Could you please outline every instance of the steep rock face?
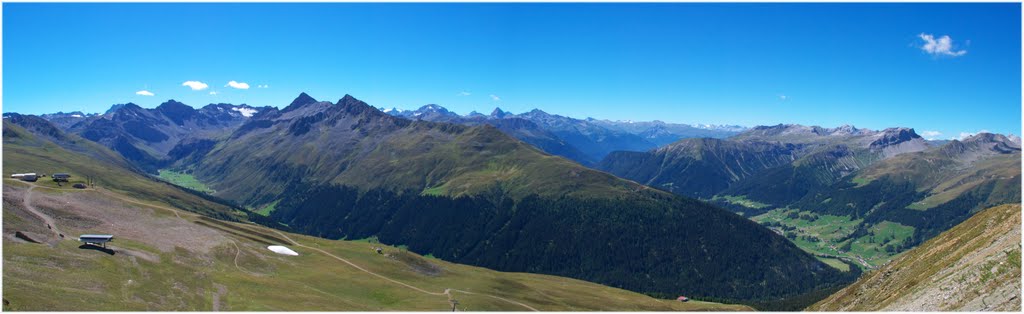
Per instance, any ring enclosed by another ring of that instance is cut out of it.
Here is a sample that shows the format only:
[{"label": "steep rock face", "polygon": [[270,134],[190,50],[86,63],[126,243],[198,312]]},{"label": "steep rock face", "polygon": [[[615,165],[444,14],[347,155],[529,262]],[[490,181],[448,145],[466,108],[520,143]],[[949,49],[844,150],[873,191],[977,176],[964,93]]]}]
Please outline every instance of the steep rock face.
[{"label": "steep rock face", "polygon": [[1021,253],[1020,242],[1021,208],[1019,204],[989,208],[980,212],[964,222],[900,256],[881,268],[865,275],[860,280],[812,306],[807,310],[818,311],[1020,311],[1021,275]]},{"label": "steep rock face", "polygon": [[888,158],[905,153],[922,151],[928,148],[927,142],[912,129],[908,128],[889,128],[876,135],[877,138],[869,144],[869,148],[874,151],[882,152],[882,159]]}]

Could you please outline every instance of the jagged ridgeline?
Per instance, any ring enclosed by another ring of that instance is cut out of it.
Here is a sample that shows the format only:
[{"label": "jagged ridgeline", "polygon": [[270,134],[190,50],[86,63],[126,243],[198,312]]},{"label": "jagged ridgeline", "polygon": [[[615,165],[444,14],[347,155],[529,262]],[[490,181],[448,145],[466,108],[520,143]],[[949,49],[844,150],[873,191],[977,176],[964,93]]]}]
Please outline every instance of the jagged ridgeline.
[{"label": "jagged ridgeline", "polygon": [[353,239],[375,236],[390,244],[408,245],[414,251],[459,262],[505,270],[559,274],[666,297],[682,294],[719,300],[779,300],[839,286],[856,276],[827,266],[774,233],[725,210],[657,190],[584,167],[560,157],[548,155],[487,125],[472,126],[409,120],[391,116],[347,95],[336,103],[320,102],[303,93],[286,108],[261,111],[199,157],[179,160],[175,167],[189,170],[224,197],[255,208],[275,204],[269,218],[305,233],[328,237]]}]

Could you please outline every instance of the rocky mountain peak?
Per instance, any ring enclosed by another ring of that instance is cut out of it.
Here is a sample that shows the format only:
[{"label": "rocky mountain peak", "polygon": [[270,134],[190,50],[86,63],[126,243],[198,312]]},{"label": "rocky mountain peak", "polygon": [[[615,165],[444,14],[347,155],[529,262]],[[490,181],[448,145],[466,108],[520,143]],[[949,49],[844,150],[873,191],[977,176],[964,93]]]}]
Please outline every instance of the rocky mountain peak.
[{"label": "rocky mountain peak", "polygon": [[[282,110],[282,112],[286,112],[294,110],[306,105],[318,102],[318,101],[304,92],[302,92],[299,96],[294,99],[287,107]],[[352,96],[346,95],[348,98]]]},{"label": "rocky mountain peak", "polygon": [[851,125],[843,125],[841,126],[836,128],[832,130],[831,135],[856,135],[861,133],[861,130]]},{"label": "rocky mountain peak", "polygon": [[1004,135],[984,132],[973,135],[961,141],[967,145],[975,145],[989,147],[991,150],[1002,153],[1022,150],[1019,140],[1015,141]]},{"label": "rocky mountain peak", "polygon": [[441,106],[434,104],[430,104],[422,106],[416,111],[420,111],[424,112],[429,111],[441,112],[445,113],[449,112],[447,109]]},{"label": "rocky mountain peak", "polygon": [[196,110],[194,108],[172,99],[163,103],[156,108],[156,111],[160,112],[179,125],[183,125],[185,120],[191,119],[196,114]]},{"label": "rocky mountain peak", "polygon": [[873,141],[870,145],[871,148],[883,148],[889,146],[906,142],[917,139],[923,139],[911,128],[898,127],[896,128],[889,128],[882,131],[877,135],[878,138]]},{"label": "rocky mountain peak", "polygon": [[498,107],[497,107],[491,112],[490,116],[496,118],[503,118],[508,115],[509,115],[509,113],[504,111]]},{"label": "rocky mountain peak", "polygon": [[[104,112],[105,116],[107,114],[111,114],[117,111],[127,105],[128,104],[113,104],[108,110]],[[127,103],[133,105],[135,105],[132,103]]]}]

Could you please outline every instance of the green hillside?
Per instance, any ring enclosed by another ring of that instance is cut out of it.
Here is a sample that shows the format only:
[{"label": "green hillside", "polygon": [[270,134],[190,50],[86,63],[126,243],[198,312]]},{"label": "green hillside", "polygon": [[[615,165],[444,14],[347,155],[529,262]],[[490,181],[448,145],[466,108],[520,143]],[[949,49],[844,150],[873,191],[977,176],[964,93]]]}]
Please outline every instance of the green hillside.
[{"label": "green hillside", "polygon": [[875,131],[850,127],[826,128],[795,125],[758,126],[726,140],[686,139],[651,152],[620,152],[610,155],[599,166],[615,174],[679,194],[697,196],[759,222],[789,239],[802,249],[821,258],[840,259],[868,270],[881,265],[892,258],[966,219],[979,210],[995,205],[1020,202],[1020,145],[1001,135],[984,133],[962,140],[951,141],[939,146],[930,146],[911,129],[897,128]]},{"label": "green hillside", "polygon": [[807,309],[816,311],[1020,311],[1021,275],[1021,205],[1013,204],[985,209],[953,228],[901,255],[884,266],[867,274],[855,283]]},{"label": "green hillside", "polygon": [[[129,165],[115,153],[99,145],[71,134],[55,133],[60,136],[46,138],[28,131],[20,125],[6,121],[3,125],[3,178],[9,178],[11,174],[29,172],[45,173],[49,174],[63,172],[71,174],[71,180],[64,187],[77,183],[86,183],[88,178],[92,180],[95,187],[127,195],[140,200],[166,202],[187,210],[225,219],[236,220],[245,218],[245,214],[218,202],[194,196],[188,191],[128,169]],[[38,184],[43,186],[58,187],[49,177],[39,178]],[[48,123],[45,121],[36,121],[30,123]],[[54,142],[55,137],[63,140]],[[92,156],[100,156],[104,159],[98,159]]]},{"label": "green hillside", "polygon": [[[220,221],[175,208],[174,204],[138,200],[131,196],[102,189],[71,189],[5,179],[3,195],[4,310],[25,311],[181,311],[377,311],[381,310],[432,311],[450,310],[453,303],[459,310],[546,311],[600,311],[750,310],[746,307],[696,301],[685,303],[656,299],[640,294],[567,278],[521,273],[504,273],[425,257],[391,246],[362,242],[334,241],[286,233],[247,223]],[[71,238],[83,233],[110,233],[116,235],[108,251],[82,246]],[[277,255],[265,248],[272,244],[286,245],[298,252],[298,256]],[[55,222],[49,230],[36,211]],[[382,246],[384,255],[374,252],[372,246]],[[14,236],[19,232],[38,244]],[[57,232],[68,236],[61,240]]]},{"label": "green hillside", "polygon": [[216,146],[197,163],[175,165],[182,169],[193,169],[195,177],[215,189],[217,195],[257,209],[278,201],[266,222],[271,226],[288,225],[290,230],[333,239],[357,239],[377,236],[388,244],[408,245],[412,250],[457,262],[506,271],[524,271],[566,276],[665,297],[685,291],[693,296],[723,300],[787,302],[790,298],[841,285],[854,277],[826,265],[768,230],[724,210],[589,169],[560,157],[546,154],[487,125],[471,127],[394,118],[348,95],[336,103],[318,102],[304,93],[283,110],[269,112],[254,118]]}]

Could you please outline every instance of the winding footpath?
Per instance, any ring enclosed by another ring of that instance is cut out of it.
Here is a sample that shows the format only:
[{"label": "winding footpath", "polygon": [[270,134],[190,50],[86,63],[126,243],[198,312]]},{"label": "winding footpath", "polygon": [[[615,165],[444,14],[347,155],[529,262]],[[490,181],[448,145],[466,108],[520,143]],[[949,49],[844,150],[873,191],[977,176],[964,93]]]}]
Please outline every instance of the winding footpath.
[{"label": "winding footpath", "polygon": [[40,218],[46,225],[49,230],[53,233],[55,238],[59,241],[61,238],[62,233],[59,230],[53,218],[40,211],[31,205],[31,200],[33,191],[37,186],[34,184],[30,184],[30,187],[27,189],[23,198],[23,204],[25,209]]}]

